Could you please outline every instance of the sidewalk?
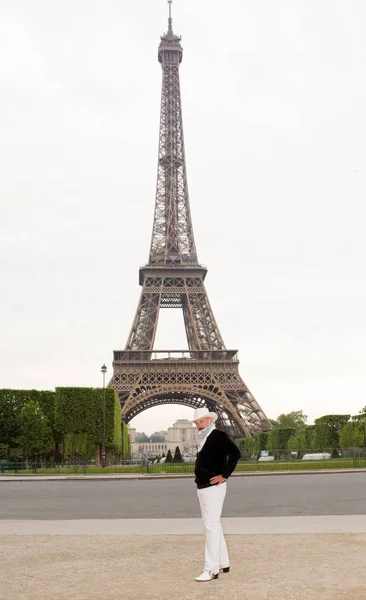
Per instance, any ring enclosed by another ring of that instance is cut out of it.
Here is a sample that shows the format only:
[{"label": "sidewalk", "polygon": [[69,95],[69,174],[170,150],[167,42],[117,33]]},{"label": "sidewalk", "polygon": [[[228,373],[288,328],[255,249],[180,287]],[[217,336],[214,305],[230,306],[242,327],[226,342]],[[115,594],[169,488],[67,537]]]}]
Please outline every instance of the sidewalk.
[{"label": "sidewalk", "polygon": [[[167,536],[204,535],[204,528],[201,518],[195,518],[171,519],[173,518],[159,519],[86,519],[64,520],[0,520],[0,536],[38,536],[86,536],[90,535],[103,536],[115,535],[126,536],[143,536],[158,535]],[[222,524],[225,535],[274,535],[311,534],[366,534],[366,515],[324,515],[320,516],[272,517],[249,517],[239,518],[227,517],[221,519]]]},{"label": "sidewalk", "polygon": [[366,600],[366,516],[349,516],[344,517],[298,517],[263,519],[223,519],[231,560],[231,572],[207,583],[196,583],[193,578],[201,572],[204,546],[202,523],[197,519],[165,520],[138,520],[139,524],[123,521],[38,521],[18,522],[0,521],[0,600],[166,600]]},{"label": "sidewalk", "polygon": [[[35,481],[74,480],[120,480],[124,479],[131,480],[161,479],[174,478],[194,478],[194,473],[181,473],[175,474],[159,473],[155,474],[149,473],[115,474],[112,473],[108,474],[88,474],[48,475],[35,474],[31,475],[10,475],[0,474],[0,483],[4,481]],[[361,473],[366,474],[366,468],[353,468],[351,469],[325,469],[303,470],[264,471],[248,472],[234,472],[230,477],[255,477],[268,476],[301,475],[317,475],[347,473]]]}]

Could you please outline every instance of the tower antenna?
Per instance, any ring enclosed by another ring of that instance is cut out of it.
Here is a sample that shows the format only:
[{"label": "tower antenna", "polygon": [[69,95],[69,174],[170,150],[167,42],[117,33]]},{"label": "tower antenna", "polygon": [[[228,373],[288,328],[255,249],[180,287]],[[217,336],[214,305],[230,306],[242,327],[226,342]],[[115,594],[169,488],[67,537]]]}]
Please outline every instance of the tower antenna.
[{"label": "tower antenna", "polygon": [[172,4],[173,0],[168,0],[169,8],[169,18],[168,22],[169,26],[168,29],[168,33],[172,34],[173,33],[172,24]]}]

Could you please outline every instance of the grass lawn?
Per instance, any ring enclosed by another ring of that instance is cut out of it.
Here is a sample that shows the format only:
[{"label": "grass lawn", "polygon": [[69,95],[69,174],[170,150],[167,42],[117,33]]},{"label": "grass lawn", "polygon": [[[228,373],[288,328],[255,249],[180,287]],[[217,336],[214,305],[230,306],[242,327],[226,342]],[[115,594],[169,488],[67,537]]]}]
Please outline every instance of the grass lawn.
[{"label": "grass lawn", "polygon": [[266,471],[289,470],[302,470],[337,469],[366,468],[366,458],[358,459],[344,459],[339,459],[316,460],[308,461],[276,461],[269,463],[239,463],[237,466],[236,471]]},{"label": "grass lawn", "polygon": [[[135,465],[117,467],[97,468],[92,466],[85,468],[61,467],[58,469],[39,469],[34,473],[30,470],[22,470],[17,473],[20,475],[28,475],[35,474],[40,476],[47,475],[79,475],[87,474],[91,475],[98,474],[136,474],[149,473],[156,474],[163,473],[168,474],[193,473],[194,468],[194,464],[190,463],[176,464],[172,463],[151,465],[148,468]],[[235,472],[266,472],[296,470],[341,469],[362,468],[366,468],[366,457],[351,459],[342,458],[312,461],[277,461],[265,463],[251,462],[239,462],[236,468]],[[4,474],[14,474],[14,472],[8,471]]]}]

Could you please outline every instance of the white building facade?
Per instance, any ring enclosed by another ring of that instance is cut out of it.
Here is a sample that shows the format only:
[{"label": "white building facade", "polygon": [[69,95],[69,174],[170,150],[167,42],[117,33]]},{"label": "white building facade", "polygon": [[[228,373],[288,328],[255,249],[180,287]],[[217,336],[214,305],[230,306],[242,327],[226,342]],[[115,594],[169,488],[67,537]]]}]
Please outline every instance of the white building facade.
[{"label": "white building facade", "polygon": [[195,460],[197,452],[197,447],[196,436],[197,430],[193,422],[186,419],[178,419],[172,427],[168,428],[166,441],[160,442],[136,442],[135,437],[136,429],[128,427],[128,430],[130,438],[131,458],[141,458],[145,457],[150,458],[164,454],[166,455],[170,449],[173,458],[177,445],[185,461]]}]

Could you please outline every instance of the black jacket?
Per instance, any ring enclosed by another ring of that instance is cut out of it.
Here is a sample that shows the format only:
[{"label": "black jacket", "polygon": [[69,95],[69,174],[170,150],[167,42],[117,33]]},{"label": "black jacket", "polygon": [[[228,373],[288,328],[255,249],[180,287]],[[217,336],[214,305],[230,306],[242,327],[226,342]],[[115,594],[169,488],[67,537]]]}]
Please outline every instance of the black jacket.
[{"label": "black jacket", "polygon": [[240,457],[240,452],[237,446],[230,439],[227,434],[221,431],[214,429],[208,437],[202,449],[198,452],[195,464],[195,480],[198,489],[206,488],[211,486],[210,479],[216,475],[221,475],[226,479],[231,475]]}]

